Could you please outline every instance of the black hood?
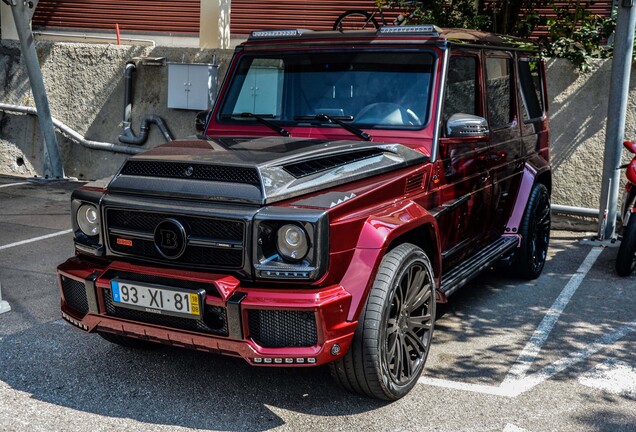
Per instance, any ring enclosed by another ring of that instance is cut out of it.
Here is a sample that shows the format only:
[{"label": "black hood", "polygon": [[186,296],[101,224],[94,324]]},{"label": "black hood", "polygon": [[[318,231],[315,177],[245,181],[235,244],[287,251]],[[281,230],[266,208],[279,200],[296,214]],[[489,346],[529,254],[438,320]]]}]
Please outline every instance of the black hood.
[{"label": "black hood", "polygon": [[375,144],[367,142],[346,140],[332,141],[283,137],[266,137],[262,138],[221,138],[206,140],[181,140],[168,143],[129,159],[110,183],[109,190],[115,192],[250,203],[264,205],[365,178],[426,161],[428,156],[401,144]]}]

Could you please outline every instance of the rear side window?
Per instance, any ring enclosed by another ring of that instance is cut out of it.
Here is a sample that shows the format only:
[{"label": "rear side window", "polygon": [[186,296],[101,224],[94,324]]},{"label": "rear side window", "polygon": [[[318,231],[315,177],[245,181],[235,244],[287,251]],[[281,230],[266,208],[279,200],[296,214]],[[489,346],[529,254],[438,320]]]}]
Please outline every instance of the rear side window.
[{"label": "rear side window", "polygon": [[542,120],[544,112],[542,78],[542,66],[541,62],[535,59],[521,58],[518,63],[518,68],[519,78],[522,100],[522,114],[524,123]]},{"label": "rear side window", "polygon": [[489,125],[491,129],[498,129],[509,126],[513,122],[514,118],[512,86],[512,61],[510,58],[496,57],[488,57],[486,60],[486,80],[487,98],[489,118]]},{"label": "rear side window", "polygon": [[447,90],[444,108],[444,120],[446,121],[452,114],[462,113],[476,115],[481,114],[477,104],[478,99],[477,70],[478,58],[473,56],[452,56],[449,61],[447,84]]}]

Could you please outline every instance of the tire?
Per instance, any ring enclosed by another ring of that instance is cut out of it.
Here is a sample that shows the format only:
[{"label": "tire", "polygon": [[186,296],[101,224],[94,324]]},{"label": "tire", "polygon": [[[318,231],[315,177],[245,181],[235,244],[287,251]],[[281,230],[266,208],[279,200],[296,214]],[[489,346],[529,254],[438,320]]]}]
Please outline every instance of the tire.
[{"label": "tire", "polygon": [[630,221],[623,231],[623,235],[616,260],[616,271],[619,276],[626,277],[632,273],[636,267],[636,213],[632,213],[630,217]]},{"label": "tire", "polygon": [[347,353],[329,365],[332,377],[346,390],[384,400],[396,400],[407,394],[416,383],[421,374],[428,355],[435,320],[435,282],[430,261],[423,250],[412,244],[405,243],[389,251],[382,260],[365,306],[360,316],[354,337]]},{"label": "tire", "polygon": [[114,344],[129,348],[138,349],[156,349],[162,346],[161,344],[157,343],[115,334],[104,332],[98,332],[99,336],[100,336],[107,341]]},{"label": "tire", "polygon": [[351,10],[345,12],[338,17],[334,23],[333,30],[339,31],[360,30],[375,28],[376,29],[380,28],[377,22],[371,14],[363,10]]},{"label": "tire", "polygon": [[549,243],[551,218],[550,211],[550,200],[548,191],[546,186],[542,184],[535,184],[532,189],[524,215],[518,232],[521,236],[521,243],[519,248],[516,253],[512,268],[515,275],[520,278],[529,280],[536,279],[541,274],[546,260]]}]

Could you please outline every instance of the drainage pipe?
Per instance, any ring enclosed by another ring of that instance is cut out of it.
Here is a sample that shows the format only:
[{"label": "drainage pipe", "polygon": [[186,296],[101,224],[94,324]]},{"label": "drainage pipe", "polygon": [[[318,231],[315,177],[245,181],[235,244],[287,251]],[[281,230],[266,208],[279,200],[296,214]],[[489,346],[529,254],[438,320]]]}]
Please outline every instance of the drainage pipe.
[{"label": "drainage pipe", "polygon": [[[571,206],[552,204],[550,209],[556,213],[570,215],[579,216],[599,218],[599,210],[597,209],[577,207]],[[616,213],[617,220],[621,219],[620,213]]]},{"label": "drainage pipe", "polygon": [[[114,153],[130,154],[131,155],[138,154],[144,151],[144,150],[137,148],[115,144],[89,140],[62,122],[52,117],[52,121],[55,127],[81,145],[87,148],[104,151],[110,151]],[[22,106],[0,103],[0,111],[23,113],[37,116],[37,110],[32,107]]]},{"label": "drainage pipe", "polygon": [[150,124],[156,124],[161,132],[166,142],[174,140],[164,120],[159,115],[147,115],[143,120],[140,126],[140,134],[137,136],[132,129],[132,110],[133,88],[133,74],[136,69],[135,63],[130,62],[126,64],[124,75],[124,93],[123,134],[119,136],[119,141],[123,143],[135,145],[142,145],[147,141]]}]

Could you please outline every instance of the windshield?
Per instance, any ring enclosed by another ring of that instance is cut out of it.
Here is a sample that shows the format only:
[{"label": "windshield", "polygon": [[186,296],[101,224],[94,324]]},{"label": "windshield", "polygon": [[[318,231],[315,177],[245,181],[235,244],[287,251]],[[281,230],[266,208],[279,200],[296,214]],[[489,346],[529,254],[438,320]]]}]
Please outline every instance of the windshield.
[{"label": "windshield", "polygon": [[379,51],[335,51],[325,52],[270,54],[247,54],[241,59],[221,109],[220,122],[255,122],[254,118],[240,114],[250,113],[274,122],[289,125],[326,123],[320,115],[326,115],[352,125],[369,128],[421,129],[428,121],[434,56],[430,52],[402,51],[383,52]]}]

